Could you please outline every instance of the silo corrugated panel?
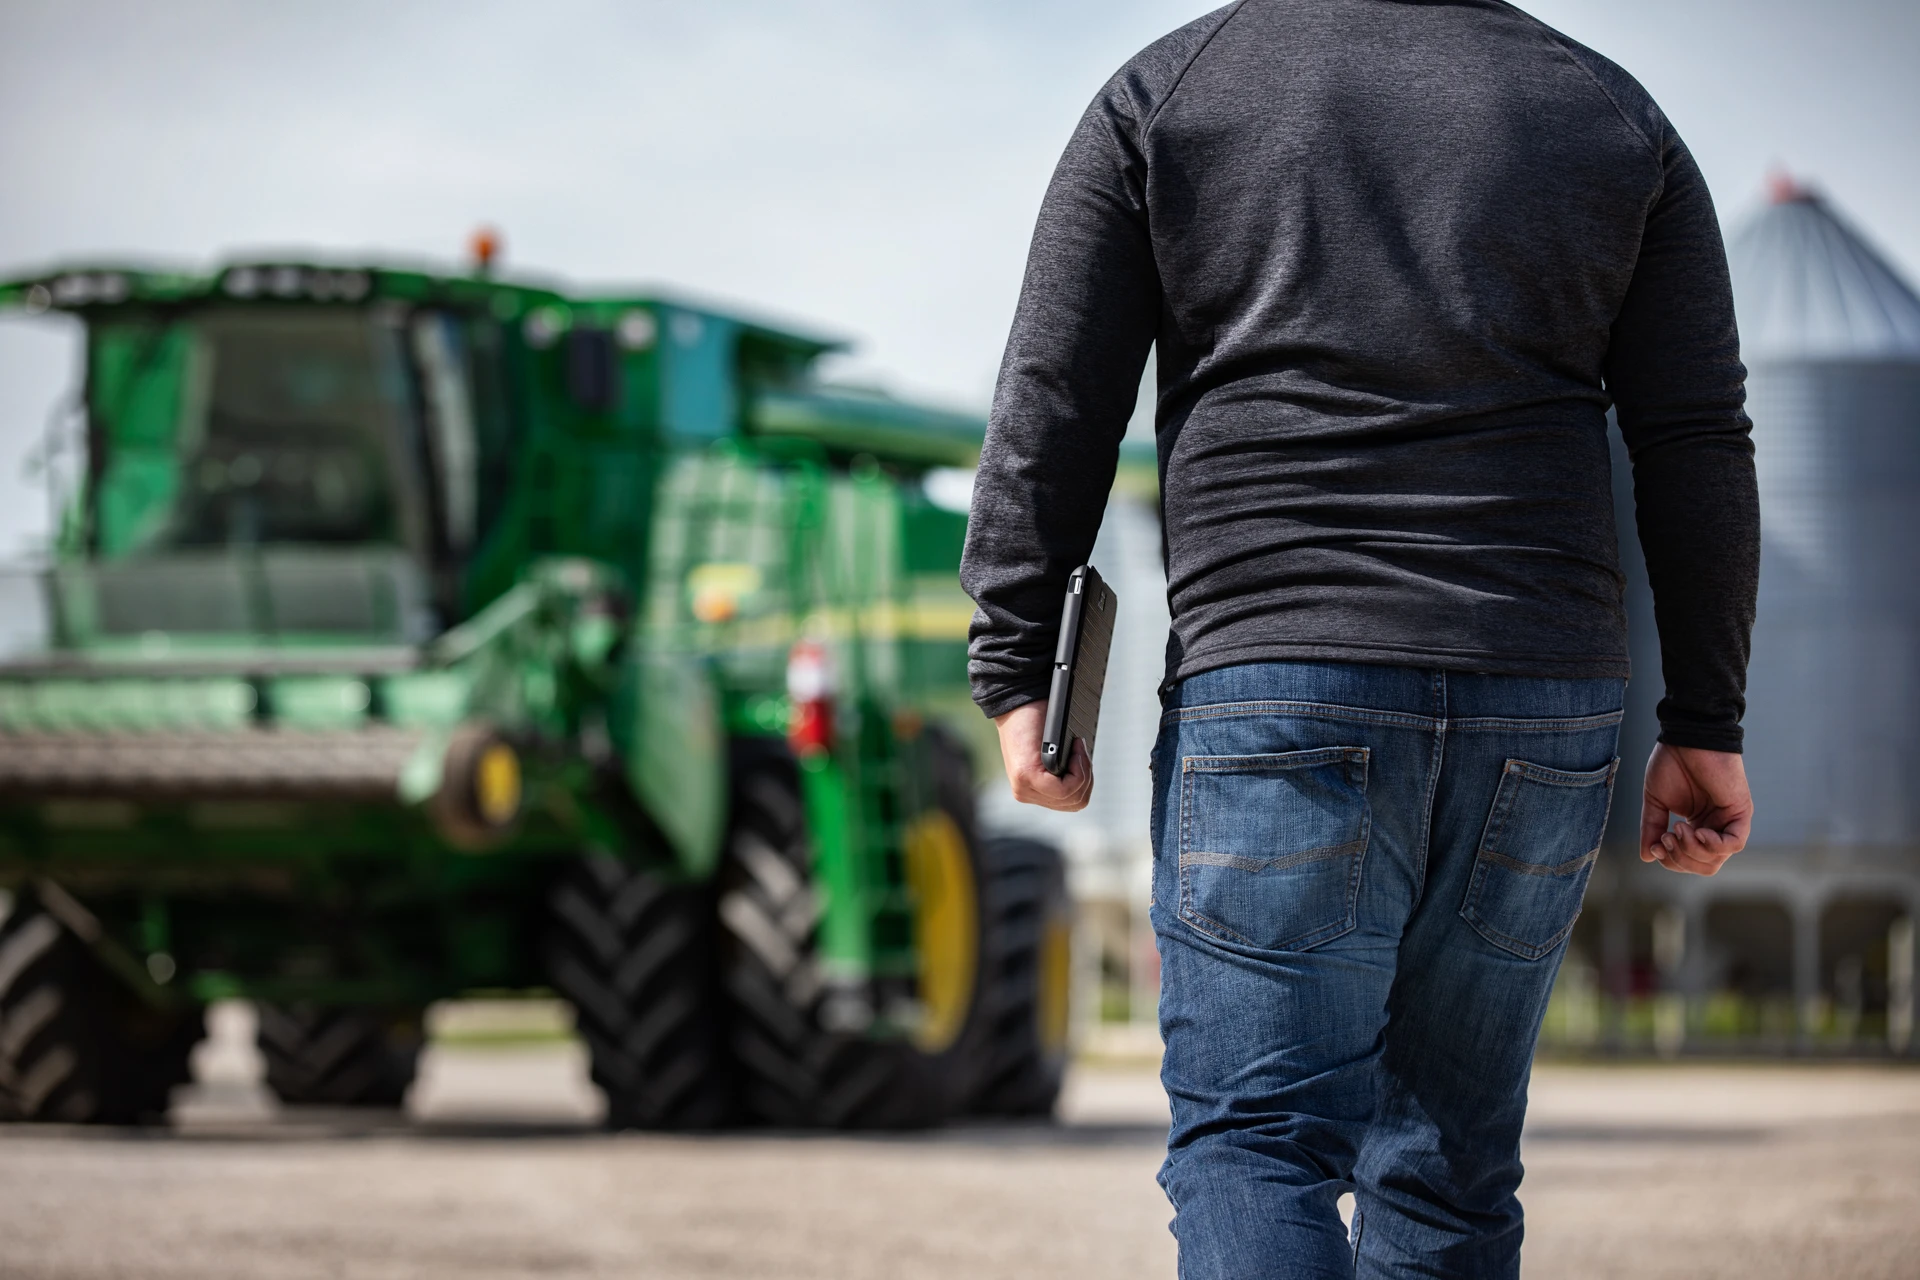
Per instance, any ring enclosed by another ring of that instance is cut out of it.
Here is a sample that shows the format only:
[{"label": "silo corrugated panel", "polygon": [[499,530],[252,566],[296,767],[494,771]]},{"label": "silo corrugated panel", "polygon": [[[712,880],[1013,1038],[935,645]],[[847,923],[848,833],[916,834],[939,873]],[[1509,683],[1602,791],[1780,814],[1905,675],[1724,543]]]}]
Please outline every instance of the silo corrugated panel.
[{"label": "silo corrugated panel", "polygon": [[1763,518],[1762,579],[1749,681],[1748,770],[1758,804],[1755,846],[1819,847],[1920,844],[1920,504],[1920,360],[1773,359],[1755,359],[1749,382]]},{"label": "silo corrugated panel", "polygon": [[[1749,385],[1763,526],[1761,587],[1749,679],[1746,762],[1758,809],[1751,846],[1790,850],[1920,846],[1920,300],[1869,246],[1816,197],[1788,188],[1736,233],[1728,249]],[[1616,484],[1637,679],[1622,739],[1650,743],[1659,669],[1643,563],[1631,535],[1631,496]],[[1620,843],[1631,843],[1638,796],[1625,794],[1611,834]]]}]

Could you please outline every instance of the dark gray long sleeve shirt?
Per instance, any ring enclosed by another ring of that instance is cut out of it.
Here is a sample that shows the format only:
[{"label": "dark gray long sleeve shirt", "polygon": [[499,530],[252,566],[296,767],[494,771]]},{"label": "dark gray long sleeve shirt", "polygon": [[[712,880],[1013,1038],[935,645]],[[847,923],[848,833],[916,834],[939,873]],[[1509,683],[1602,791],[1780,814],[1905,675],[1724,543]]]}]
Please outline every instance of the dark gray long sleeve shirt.
[{"label": "dark gray long sleeve shirt", "polygon": [[1664,741],[1737,751],[1758,563],[1758,508],[1733,307],[1719,226],[1700,170],[1647,92],[1615,65],[1497,0],[1240,0],[1177,31],[1140,53],[1101,90],[1068,144],[1043,203],[976,482],[961,580],[977,604],[969,661],[976,702],[991,716],[1045,695],[1064,582],[1091,553],[1148,350],[1157,342],[1157,436],[1172,623],[1167,679],[1239,662],[1309,658],[1541,676],[1625,676],[1628,663],[1605,430],[1613,406],[1628,445],[1665,666]]}]

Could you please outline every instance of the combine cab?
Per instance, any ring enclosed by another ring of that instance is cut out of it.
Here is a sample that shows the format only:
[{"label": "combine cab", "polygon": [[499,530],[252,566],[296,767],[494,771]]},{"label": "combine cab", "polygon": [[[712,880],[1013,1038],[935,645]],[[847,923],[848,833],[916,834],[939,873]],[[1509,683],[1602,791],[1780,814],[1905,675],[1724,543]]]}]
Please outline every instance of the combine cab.
[{"label": "combine cab", "polygon": [[50,643],[0,666],[0,885],[11,905],[0,928],[0,1115],[19,1120],[134,1122],[163,1110],[213,998],[254,1000],[270,1085],[289,1103],[396,1105],[411,1078],[428,1003],[474,990],[551,988],[572,1002],[614,1125],[681,1128],[755,1121],[800,1126],[918,1126],[963,1112],[1040,1115],[1052,1109],[1066,1048],[1066,899],[1056,851],[976,831],[972,762],[984,724],[966,699],[964,640],[970,608],[955,579],[965,517],[927,496],[930,469],[972,464],[981,428],[972,420],[816,384],[811,367],[833,345],[658,298],[576,298],[490,279],[278,263],[234,265],[211,277],[85,269],[0,286],[0,305],[68,313],[86,325],[85,464],[41,579]]}]

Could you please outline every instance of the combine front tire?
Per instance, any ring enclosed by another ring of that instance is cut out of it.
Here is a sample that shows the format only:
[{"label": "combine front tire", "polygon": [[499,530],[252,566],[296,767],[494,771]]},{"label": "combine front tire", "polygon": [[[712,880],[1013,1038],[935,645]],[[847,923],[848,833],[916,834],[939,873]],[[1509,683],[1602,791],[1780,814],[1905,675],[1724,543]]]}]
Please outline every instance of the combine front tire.
[{"label": "combine front tire", "polygon": [[160,1010],[145,1003],[56,917],[24,900],[0,925],[0,1119],[101,1124],[135,1124],[162,1118],[174,1087],[190,1079],[189,1053],[204,1033],[203,1010],[194,1005]]},{"label": "combine front tire", "polygon": [[415,1074],[423,1041],[421,1012],[416,1009],[384,1010],[353,1006],[281,1005],[259,1003],[257,1043],[266,1063],[266,1083],[285,1104],[343,1107],[399,1108]]},{"label": "combine front tire", "polygon": [[720,1037],[721,998],[714,970],[713,909],[710,889],[673,883],[659,871],[601,856],[585,859],[560,880],[552,899],[553,931],[549,957],[550,982],[575,1008],[578,1028],[590,1050],[592,1079],[606,1092],[612,1127],[679,1130],[711,1128],[732,1118],[731,1080]]},{"label": "combine front tire", "polygon": [[[821,904],[811,878],[810,848],[797,764],[783,742],[746,739],[736,745],[733,776],[735,807],[723,871],[720,910],[726,983],[733,1010],[732,1049],[742,1077],[743,1103],[752,1119],[795,1128],[901,1128],[940,1123],[960,1107],[970,1075],[962,1036],[942,1036],[947,1043],[923,1045],[904,1038],[881,1040],[867,1033],[873,1015],[861,993],[834,989],[824,980],[817,951]],[[967,845],[956,824],[947,822],[947,834],[965,874]],[[971,971],[956,974],[965,999],[973,981]]]}]

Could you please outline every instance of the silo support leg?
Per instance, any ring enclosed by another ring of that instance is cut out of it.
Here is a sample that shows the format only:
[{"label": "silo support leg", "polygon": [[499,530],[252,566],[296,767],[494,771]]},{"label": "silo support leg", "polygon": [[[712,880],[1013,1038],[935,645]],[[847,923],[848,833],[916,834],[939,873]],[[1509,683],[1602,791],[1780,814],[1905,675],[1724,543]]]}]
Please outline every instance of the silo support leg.
[{"label": "silo support leg", "polygon": [[1915,1010],[1916,942],[1915,914],[1911,911],[1893,922],[1888,932],[1888,1012],[1887,1025],[1889,1050],[1896,1055],[1911,1053]]},{"label": "silo support leg", "polygon": [[1623,891],[1617,891],[1602,908],[1602,935],[1603,1043],[1609,1052],[1619,1052],[1626,1046],[1626,1009],[1632,986],[1631,923],[1630,904]]},{"label": "silo support leg", "polygon": [[1798,1045],[1803,1050],[1811,1049],[1825,1022],[1826,1005],[1820,983],[1819,928],[1820,904],[1814,900],[1803,900],[1794,904],[1792,915],[1793,931],[1792,964],[1794,1002],[1797,1013]]}]

